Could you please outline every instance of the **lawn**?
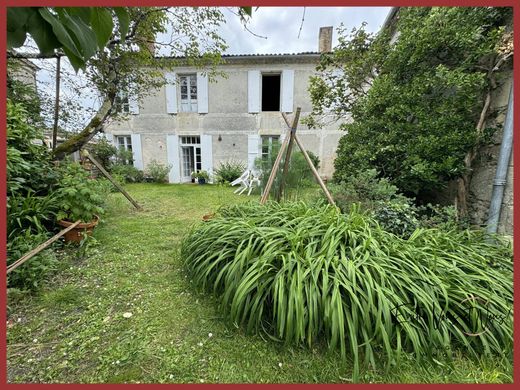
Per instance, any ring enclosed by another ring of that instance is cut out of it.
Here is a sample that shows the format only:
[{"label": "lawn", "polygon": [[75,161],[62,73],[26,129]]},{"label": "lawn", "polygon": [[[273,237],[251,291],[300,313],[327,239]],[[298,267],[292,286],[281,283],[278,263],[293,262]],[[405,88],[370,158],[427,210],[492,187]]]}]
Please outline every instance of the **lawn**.
[{"label": "lawn", "polygon": [[[105,216],[88,247],[75,252],[64,251],[61,269],[40,293],[31,296],[8,293],[8,382],[79,382],[83,383],[114,382],[138,383],[289,382],[352,382],[351,363],[342,362],[338,353],[321,346],[311,349],[285,345],[258,335],[246,335],[242,330],[224,321],[212,297],[195,294],[182,270],[178,250],[180,241],[193,223],[199,223],[203,215],[213,211],[220,205],[258,198],[233,195],[231,188],[214,186],[134,184],[127,186],[127,190],[143,207],[144,211],[136,211],[121,194],[112,194]],[[410,355],[400,367],[389,372],[369,370],[362,370],[361,380],[365,382],[512,382],[512,363],[500,358],[475,361],[461,356],[456,357],[452,365],[440,362],[419,364]]]}]

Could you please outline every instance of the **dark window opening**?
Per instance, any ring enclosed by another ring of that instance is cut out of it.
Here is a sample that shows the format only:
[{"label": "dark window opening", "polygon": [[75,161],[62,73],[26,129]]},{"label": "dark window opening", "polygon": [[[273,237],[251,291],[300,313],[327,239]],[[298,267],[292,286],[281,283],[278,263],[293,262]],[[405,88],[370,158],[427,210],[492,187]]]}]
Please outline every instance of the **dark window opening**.
[{"label": "dark window opening", "polygon": [[278,73],[277,75],[262,75],[262,111],[280,111],[280,85],[281,77]]}]

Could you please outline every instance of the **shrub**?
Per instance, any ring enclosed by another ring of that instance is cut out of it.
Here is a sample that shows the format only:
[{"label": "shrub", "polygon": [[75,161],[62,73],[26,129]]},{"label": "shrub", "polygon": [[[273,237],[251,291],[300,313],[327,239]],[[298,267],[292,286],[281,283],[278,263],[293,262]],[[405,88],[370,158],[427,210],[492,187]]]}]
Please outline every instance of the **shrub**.
[{"label": "shrub", "polygon": [[136,183],[144,181],[144,175],[142,171],[136,168],[132,165],[124,164],[116,164],[111,167],[111,174],[114,176],[119,178],[118,181],[122,178],[124,182],[129,183]]},{"label": "shrub", "polygon": [[102,164],[104,168],[110,171],[112,163],[112,160],[117,153],[117,148],[104,137],[97,141],[97,143],[92,146],[91,151],[96,159]]},{"label": "shrub", "polygon": [[[195,227],[182,242],[181,253],[185,268],[196,287],[214,293],[220,302],[223,313],[231,322],[244,326],[247,332],[263,331],[288,343],[304,343],[310,346],[319,339],[326,339],[330,347],[339,349],[343,358],[350,354],[354,361],[354,376],[358,375],[360,357],[375,367],[375,356],[381,354],[388,367],[399,360],[400,352],[407,351],[415,353],[417,358],[448,354],[458,348],[472,355],[489,354],[501,355],[512,348],[512,256],[510,247],[486,243],[484,233],[468,231],[447,233],[438,229],[418,229],[407,241],[383,230],[370,218],[359,213],[355,208],[346,216],[330,206],[311,208],[303,203],[281,203],[271,203],[263,206],[253,203],[224,207],[214,218]],[[479,323],[477,313],[496,319],[485,324]],[[482,333],[477,337],[470,337],[469,333]]]},{"label": "shrub", "polygon": [[168,174],[172,167],[171,165],[166,166],[157,162],[156,160],[152,160],[148,166],[147,171],[148,176],[150,177],[153,182],[158,183],[163,183],[168,182]]},{"label": "shrub", "polygon": [[70,163],[62,167],[62,177],[60,180],[60,187],[56,193],[56,201],[59,205],[60,209],[57,216],[58,219],[65,219],[73,221],[80,220],[87,223],[93,220],[95,215],[100,215],[104,213],[103,205],[107,194],[107,186],[97,180],[89,178],[89,173],[78,163]]},{"label": "shrub", "polygon": [[246,168],[245,164],[239,161],[230,160],[225,162],[221,162],[219,166],[215,171],[217,178],[217,183],[230,183],[237,179],[244,172]]}]

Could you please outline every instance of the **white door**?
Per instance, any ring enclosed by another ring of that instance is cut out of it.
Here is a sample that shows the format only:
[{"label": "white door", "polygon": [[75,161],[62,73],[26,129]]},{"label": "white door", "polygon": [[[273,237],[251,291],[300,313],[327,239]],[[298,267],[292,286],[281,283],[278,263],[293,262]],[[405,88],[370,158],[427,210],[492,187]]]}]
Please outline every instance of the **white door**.
[{"label": "white door", "polygon": [[202,160],[201,153],[200,136],[181,136],[180,138],[181,174],[181,182],[187,182],[191,181],[191,176],[193,172],[197,172],[202,170]]}]

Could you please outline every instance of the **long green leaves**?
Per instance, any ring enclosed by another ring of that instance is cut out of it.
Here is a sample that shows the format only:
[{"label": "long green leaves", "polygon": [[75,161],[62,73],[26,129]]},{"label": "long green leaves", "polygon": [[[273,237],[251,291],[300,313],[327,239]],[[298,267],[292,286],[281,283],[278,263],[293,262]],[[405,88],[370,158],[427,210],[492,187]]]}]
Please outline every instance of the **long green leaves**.
[{"label": "long green leaves", "polygon": [[372,220],[354,210],[348,215],[341,214],[329,206],[311,208],[303,203],[272,203],[263,207],[256,204],[246,204],[223,208],[214,219],[195,227],[183,243],[181,250],[185,265],[195,285],[216,294],[220,300],[223,312],[232,322],[243,325],[249,332],[265,330],[273,337],[289,343],[305,343],[310,346],[320,338],[326,339],[330,347],[339,349],[344,357],[351,355],[354,361],[354,377],[358,376],[360,359],[374,366],[383,357],[387,368],[399,361],[401,351],[414,352],[418,358],[449,355],[452,349],[462,349],[472,355],[510,353],[512,344],[512,265],[510,249],[487,243],[480,232],[463,231],[417,230],[407,241],[383,230]]}]

